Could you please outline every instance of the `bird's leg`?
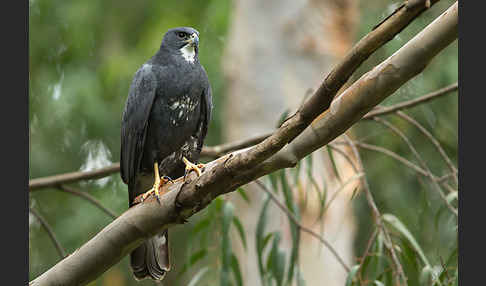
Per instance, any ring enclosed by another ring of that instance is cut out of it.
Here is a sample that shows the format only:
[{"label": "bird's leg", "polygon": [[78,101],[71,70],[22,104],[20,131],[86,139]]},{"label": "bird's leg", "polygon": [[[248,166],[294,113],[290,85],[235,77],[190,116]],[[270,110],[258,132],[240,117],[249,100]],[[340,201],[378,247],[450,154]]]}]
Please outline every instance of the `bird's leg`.
[{"label": "bird's leg", "polygon": [[158,164],[156,161],[154,164],[154,175],[155,179],[153,187],[150,190],[143,194],[142,199],[142,201],[146,199],[152,192],[154,192],[158,202],[160,203],[160,198],[161,194],[159,192],[161,186],[168,182],[172,182],[171,178],[167,176],[160,177]]},{"label": "bird's leg", "polygon": [[190,162],[187,158],[183,157],[183,161],[186,167],[185,168],[184,181],[185,179],[187,174],[192,170],[196,171],[198,177],[201,176],[202,172],[201,169],[204,168],[204,164],[197,164],[197,165]]}]

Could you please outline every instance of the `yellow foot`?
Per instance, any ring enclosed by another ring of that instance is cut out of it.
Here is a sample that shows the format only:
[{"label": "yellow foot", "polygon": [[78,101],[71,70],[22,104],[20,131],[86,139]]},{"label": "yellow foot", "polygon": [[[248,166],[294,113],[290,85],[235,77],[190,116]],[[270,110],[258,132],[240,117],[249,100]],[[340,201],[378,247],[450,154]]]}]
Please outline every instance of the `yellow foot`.
[{"label": "yellow foot", "polygon": [[169,181],[172,182],[171,178],[167,176],[160,177],[159,174],[158,164],[156,161],[154,164],[154,171],[155,181],[153,187],[145,193],[142,196],[141,200],[142,202],[149,196],[154,192],[157,199],[157,200],[160,204],[160,198],[161,194],[159,192],[160,188]]},{"label": "yellow foot", "polygon": [[170,177],[166,176],[161,177],[163,178],[158,178],[158,176],[155,180],[154,186],[152,188],[142,195],[141,201],[143,202],[145,199],[153,193],[155,193],[156,198],[159,203],[160,203],[160,197],[166,192],[162,193],[160,192],[160,188],[164,185],[169,182],[173,183],[173,181]]},{"label": "yellow foot", "polygon": [[201,176],[202,172],[201,169],[202,169],[206,166],[203,164],[197,164],[197,165],[192,163],[184,157],[183,156],[183,161],[186,166],[185,170],[184,179],[185,181],[186,176],[189,172],[193,170],[196,171],[198,177]]}]

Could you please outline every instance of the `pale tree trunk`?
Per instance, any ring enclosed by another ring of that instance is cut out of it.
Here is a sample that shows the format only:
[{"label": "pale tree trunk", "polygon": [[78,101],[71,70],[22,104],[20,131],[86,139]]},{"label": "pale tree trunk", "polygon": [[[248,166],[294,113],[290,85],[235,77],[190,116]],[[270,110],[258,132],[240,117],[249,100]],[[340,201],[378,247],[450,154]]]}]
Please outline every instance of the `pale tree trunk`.
[{"label": "pale tree trunk", "polygon": [[[331,68],[352,47],[354,36],[354,27],[357,22],[357,1],[349,0],[300,0],[242,0],[234,2],[231,27],[228,32],[227,44],[223,62],[227,85],[224,112],[224,127],[225,141],[239,140],[268,132],[274,129],[282,113],[287,109],[292,113],[300,106],[305,95],[317,87]],[[317,232],[324,230],[323,235],[334,247],[348,266],[354,264],[353,240],[356,229],[350,200],[351,194],[358,184],[356,180],[342,188],[334,172],[326,148],[314,152],[312,172],[321,192],[326,184],[327,201],[334,197],[322,220],[315,223],[319,212],[319,200],[315,191],[310,191],[310,183],[301,175],[302,181],[293,191],[300,203],[302,223]],[[244,187],[251,199],[250,206],[236,194],[229,195],[236,206],[236,213],[246,228],[248,248],[245,252],[235,235],[233,241],[233,247],[239,259],[246,285],[260,285],[255,242],[256,225],[265,194],[253,183]],[[315,238],[301,232],[300,257],[300,267],[307,285],[340,285],[344,285],[346,272],[331,253]],[[290,250],[291,240],[287,219],[284,213],[272,205],[269,209],[269,231],[282,230],[282,242]],[[340,177],[343,183],[356,174],[341,154],[333,152]],[[307,204],[303,205],[303,192],[307,193]],[[343,149],[348,154],[352,154],[350,150]]]}]

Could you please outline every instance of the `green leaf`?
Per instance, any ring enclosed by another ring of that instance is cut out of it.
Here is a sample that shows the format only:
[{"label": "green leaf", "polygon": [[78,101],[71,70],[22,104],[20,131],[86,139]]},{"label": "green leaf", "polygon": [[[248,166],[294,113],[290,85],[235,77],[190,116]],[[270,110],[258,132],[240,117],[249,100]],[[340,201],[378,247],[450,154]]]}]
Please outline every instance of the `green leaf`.
[{"label": "green leaf", "polygon": [[273,173],[272,173],[268,175],[269,181],[270,179],[271,189],[276,193],[278,193],[278,187],[277,172],[280,172],[278,171]]},{"label": "green leaf", "polygon": [[285,272],[285,263],[286,259],[285,254],[282,250],[278,250],[275,259],[273,269],[274,267],[274,274],[276,278],[277,284],[279,286],[283,285],[283,281]]},{"label": "green leaf", "polygon": [[340,183],[342,183],[342,180],[339,174],[337,166],[331,149],[327,144],[326,147],[326,148],[332,165],[334,173],[336,174],[336,176]]},{"label": "green leaf", "polygon": [[360,266],[359,264],[352,266],[349,273],[348,274],[346,281],[346,286],[351,286],[353,283],[353,281],[357,274]]},{"label": "green leaf", "polygon": [[440,281],[444,281],[445,278],[446,280],[448,268],[452,267],[456,267],[457,270],[458,248],[456,246],[449,256],[440,275],[439,278]]},{"label": "green leaf", "polygon": [[458,197],[458,193],[459,192],[455,191],[450,193],[446,196],[446,200],[449,204],[452,203],[455,199],[456,201]]},{"label": "green leaf", "polygon": [[298,161],[295,167],[292,169],[293,177],[294,186],[298,186],[300,170],[301,168],[301,163],[302,162]]},{"label": "green leaf", "polygon": [[228,201],[223,204],[222,228],[222,241],[221,245],[222,249],[222,266],[220,284],[222,286],[232,285],[230,283],[231,257],[232,253],[231,248],[231,242],[229,233],[231,224],[233,220],[234,207],[231,202]]},{"label": "green leaf", "polygon": [[296,273],[297,286],[306,286],[306,283],[302,275],[300,270],[298,268]]},{"label": "green leaf", "polygon": [[431,267],[426,265],[422,270],[420,276],[419,281],[421,285],[432,285],[433,275],[433,271]]},{"label": "green leaf", "polygon": [[382,232],[378,232],[375,240],[369,254],[365,260],[362,264],[361,271],[362,275],[366,276],[370,280],[374,279],[377,275],[383,271],[382,263],[383,257],[382,258],[383,252],[383,236]]},{"label": "green leaf", "polygon": [[234,254],[232,254],[231,257],[231,265],[232,271],[234,275],[235,280],[238,286],[242,286],[243,284],[242,276],[241,273],[238,260]]},{"label": "green leaf", "polygon": [[410,232],[406,227],[398,218],[391,214],[384,214],[383,217],[384,221],[388,223],[392,226],[406,238],[418,254],[425,265],[431,267],[431,266],[425,255],[423,251],[419,245],[416,240]]},{"label": "green leaf", "polygon": [[[300,236],[300,232],[298,227],[297,227],[289,216],[289,222],[292,240],[292,245],[289,263],[288,273],[287,278],[287,282],[291,282],[293,278],[294,272],[294,268],[297,264]],[[293,194],[289,186],[287,178],[285,174],[285,170],[281,170],[279,174],[283,193],[284,193],[285,202],[286,206],[290,212],[294,214],[297,220],[300,220],[299,210],[295,202]]]},{"label": "green leaf", "polygon": [[245,250],[245,252],[247,248],[246,239],[246,235],[243,226],[238,218],[239,217],[234,216],[233,219],[233,221],[234,225],[235,225],[240,237]]},{"label": "green leaf", "polygon": [[257,253],[258,265],[260,276],[263,285],[267,285],[265,283],[265,270],[263,266],[263,258],[264,238],[265,234],[264,234],[266,226],[267,218],[267,210],[270,200],[270,196],[267,195],[258,219],[256,231],[256,238],[255,236],[256,244],[256,249]]},{"label": "green leaf", "polygon": [[283,278],[285,270],[285,254],[279,250],[279,245],[281,238],[280,232],[276,232],[273,238],[273,242],[271,251],[269,256],[267,260],[267,269],[271,272],[277,283],[277,286],[281,286],[283,282]]},{"label": "green leaf", "polygon": [[355,197],[359,188],[358,186],[356,187],[355,187],[352,193],[352,195],[350,199],[351,202]]},{"label": "green leaf", "polygon": [[313,159],[312,157],[313,153],[309,154],[306,158],[307,166],[307,174],[309,178],[310,178],[314,177],[312,175]]},{"label": "green leaf", "polygon": [[223,205],[226,202],[220,197],[216,197],[211,204],[211,205],[216,213],[220,213],[222,209]]},{"label": "green leaf", "polygon": [[206,249],[202,249],[192,254],[190,258],[189,266],[191,266],[195,264],[195,263],[203,258],[207,255],[207,251]]},{"label": "green leaf", "polygon": [[277,232],[273,232],[266,234],[263,240],[262,249],[261,251],[263,252],[267,245],[271,239],[276,233]]},{"label": "green leaf", "polygon": [[205,274],[208,272],[209,268],[208,266],[202,268],[196,273],[188,284],[188,286],[196,286],[201,284],[199,283]]},{"label": "green leaf", "polygon": [[200,232],[205,229],[210,225],[212,220],[208,217],[202,219],[196,223],[192,230],[193,230],[193,235],[195,236]]},{"label": "green leaf", "polygon": [[278,119],[276,128],[279,128],[287,118],[290,111],[291,110],[287,109],[280,115],[279,121]]},{"label": "green leaf", "polygon": [[246,191],[242,188],[241,187],[237,189],[238,194],[239,194],[249,205],[251,201],[250,200],[250,199],[246,193]]}]

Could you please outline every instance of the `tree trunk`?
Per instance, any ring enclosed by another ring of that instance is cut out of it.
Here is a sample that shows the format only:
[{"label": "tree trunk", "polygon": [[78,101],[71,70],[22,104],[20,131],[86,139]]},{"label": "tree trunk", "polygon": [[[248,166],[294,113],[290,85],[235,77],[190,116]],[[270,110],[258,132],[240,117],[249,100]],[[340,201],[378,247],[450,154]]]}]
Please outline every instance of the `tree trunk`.
[{"label": "tree trunk", "polygon": [[[283,113],[288,110],[290,115],[300,106],[306,94],[317,87],[330,69],[352,47],[357,14],[357,1],[347,0],[304,1],[278,0],[263,1],[257,0],[247,0],[234,2],[233,22],[228,33],[228,40],[224,57],[224,68],[227,86],[224,110],[224,127],[225,142],[247,138],[273,130]],[[319,198],[302,172],[300,184],[293,190],[301,209],[302,224],[318,232],[323,229],[323,235],[333,246],[348,265],[352,265],[354,257],[353,246],[355,227],[350,196],[357,184],[356,180],[342,188],[333,200],[321,221],[315,224],[319,211]],[[255,239],[256,226],[265,194],[253,183],[244,187],[251,198],[251,207],[236,194],[230,195],[247,233],[248,248],[245,252],[235,235],[233,246],[239,258],[245,285],[260,285],[257,262]],[[344,269],[321,243],[312,237],[302,232],[300,248],[300,267],[307,285],[322,285],[323,280],[328,285],[344,285],[346,277]],[[334,172],[327,150],[324,148],[313,153],[313,176],[319,185],[320,193],[326,187],[327,203],[333,197],[341,184]],[[287,219],[284,213],[272,204],[269,209],[269,230],[282,230],[282,243],[290,250],[291,240]],[[355,174],[346,160],[340,154],[333,152],[339,176],[344,183]],[[304,193],[308,193],[305,206]],[[351,150],[344,150],[347,154],[351,154]]]}]

